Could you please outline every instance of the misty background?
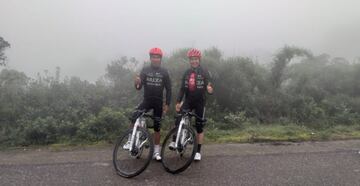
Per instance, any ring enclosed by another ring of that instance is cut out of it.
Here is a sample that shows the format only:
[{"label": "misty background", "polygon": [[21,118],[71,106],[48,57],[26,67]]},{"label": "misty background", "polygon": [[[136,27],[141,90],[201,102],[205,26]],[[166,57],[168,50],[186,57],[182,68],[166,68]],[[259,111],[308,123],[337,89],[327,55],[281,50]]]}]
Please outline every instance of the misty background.
[{"label": "misty background", "polygon": [[147,60],[149,47],[161,47],[167,56],[171,55],[177,49],[187,47],[194,47],[204,49],[214,46],[220,49],[224,56],[240,56],[249,57],[260,63],[269,63],[277,50],[285,45],[293,45],[309,49],[317,54],[327,53],[334,57],[344,57],[351,62],[358,59],[360,48],[360,1],[354,0],[304,0],[300,1],[292,0],[251,0],[237,1],[191,0],[175,1],[155,0],[151,1],[141,0],[128,1],[108,0],[104,1],[76,0],[49,1],[43,0],[22,1],[18,0],[0,0],[0,35],[12,46],[4,52],[8,58],[7,67],[25,72],[28,76],[33,77],[47,69],[54,75],[56,65],[61,68],[62,76],[77,76],[90,81],[94,81],[105,74],[106,65],[122,56],[134,57],[140,61]]}]

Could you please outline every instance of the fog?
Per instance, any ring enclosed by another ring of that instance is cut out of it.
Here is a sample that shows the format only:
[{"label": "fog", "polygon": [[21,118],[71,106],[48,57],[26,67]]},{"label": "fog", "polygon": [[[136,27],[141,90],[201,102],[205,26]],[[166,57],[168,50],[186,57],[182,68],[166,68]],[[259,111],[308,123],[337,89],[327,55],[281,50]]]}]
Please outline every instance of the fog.
[{"label": "fog", "polygon": [[77,76],[90,81],[94,81],[105,73],[105,68],[108,63],[125,55],[142,61],[148,59],[148,49],[155,46],[162,48],[166,54],[170,54],[176,49],[186,47],[193,47],[204,49],[214,46],[223,51],[225,56],[241,55],[256,59],[262,63],[270,62],[272,56],[277,50],[285,45],[292,45],[309,49],[316,54],[327,53],[334,57],[345,57],[351,62],[360,56],[360,1],[354,0],[318,0],[314,1],[308,0],[253,0],[233,1],[189,0],[177,1],[155,0],[150,1],[144,0],[123,1],[115,0],[96,1],[84,0],[61,0],[56,1],[38,0],[27,1],[9,0],[0,0],[0,36],[11,44],[11,48],[6,50],[8,67],[23,71],[33,78],[37,72],[42,72],[46,69],[53,73],[57,65],[61,68],[62,76]]}]

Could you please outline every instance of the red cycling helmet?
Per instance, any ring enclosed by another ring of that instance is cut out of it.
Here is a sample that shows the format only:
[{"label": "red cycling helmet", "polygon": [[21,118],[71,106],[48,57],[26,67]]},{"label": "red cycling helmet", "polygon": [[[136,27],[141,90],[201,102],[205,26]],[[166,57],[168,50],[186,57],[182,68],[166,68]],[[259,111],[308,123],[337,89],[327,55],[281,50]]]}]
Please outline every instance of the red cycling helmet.
[{"label": "red cycling helmet", "polygon": [[163,53],[161,49],[159,48],[155,48],[157,47],[150,49],[149,54],[150,55],[160,55],[162,58],[163,54]]},{"label": "red cycling helmet", "polygon": [[189,58],[192,57],[197,57],[201,58],[201,52],[199,50],[195,49],[192,49],[188,51],[187,55]]}]

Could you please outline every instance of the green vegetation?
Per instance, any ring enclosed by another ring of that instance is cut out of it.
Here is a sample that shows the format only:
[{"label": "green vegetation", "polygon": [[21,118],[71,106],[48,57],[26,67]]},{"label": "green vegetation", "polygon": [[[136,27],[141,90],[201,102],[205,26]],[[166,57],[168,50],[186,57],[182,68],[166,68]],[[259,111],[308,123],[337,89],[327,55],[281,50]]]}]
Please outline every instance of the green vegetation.
[{"label": "green vegetation", "polygon": [[[202,65],[210,70],[214,80],[215,94],[208,99],[206,114],[208,119],[206,136],[209,142],[239,142],[323,140],[360,138],[360,63],[356,62],[351,63],[342,58],[332,58],[326,54],[314,55],[310,51],[295,47],[286,46],[278,51],[270,65],[262,65],[255,62],[251,59],[237,56],[225,58],[217,48],[211,48],[203,51]],[[30,78],[23,73],[12,69],[3,68],[0,74],[0,146],[18,146],[60,144],[77,144],[105,142],[111,142],[124,131],[128,128],[129,122],[128,118],[134,108],[141,100],[142,92],[137,92],[133,86],[134,74],[138,71],[137,66],[143,65],[134,58],[123,57],[108,64],[105,75],[94,83],[83,80],[77,77],[69,77],[61,78],[61,68],[56,68],[54,76],[47,72],[40,74],[35,78]],[[179,86],[181,75],[188,66],[186,56],[187,49],[180,49],[163,59],[163,65],[169,70],[173,83],[174,101]],[[0,59],[1,65],[6,65],[3,50],[11,45],[0,37]],[[172,109],[163,124],[164,130],[168,130],[173,122],[174,109]]]},{"label": "green vegetation", "polygon": [[238,143],[267,142],[279,142],[286,141],[293,142],[312,141],[335,140],[360,139],[360,129],[358,125],[348,126],[339,125],[326,129],[321,130],[315,129],[310,129],[306,127],[292,124],[288,125],[279,125],[275,124],[273,125],[262,125],[248,126],[241,130],[237,129],[233,130],[226,130],[210,129],[207,133],[206,138],[208,143],[222,143],[229,142]]}]

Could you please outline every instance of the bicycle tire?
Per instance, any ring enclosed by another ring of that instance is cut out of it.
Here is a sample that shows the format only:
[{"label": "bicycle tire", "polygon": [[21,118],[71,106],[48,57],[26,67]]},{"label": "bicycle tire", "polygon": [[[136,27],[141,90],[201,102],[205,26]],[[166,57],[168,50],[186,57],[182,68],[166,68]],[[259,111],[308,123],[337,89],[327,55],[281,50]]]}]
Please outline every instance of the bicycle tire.
[{"label": "bicycle tire", "polygon": [[[127,142],[129,134],[131,137],[133,128],[128,130],[120,137],[119,137],[115,144],[113,154],[113,163],[115,170],[117,174],[123,177],[128,178],[134,177],[140,174],[147,168],[150,163],[151,162],[154,150],[154,145],[152,137],[147,129],[146,129],[139,127],[137,130],[141,132],[145,137],[148,143],[149,152],[146,156],[145,154],[145,159],[142,159],[137,156],[139,155],[133,156],[132,155],[132,160],[137,161],[144,160],[143,165],[142,165],[138,168],[132,171],[123,170],[120,166],[121,164],[125,164],[126,163],[125,159],[124,161],[120,161],[118,158],[119,150],[121,149],[130,153],[132,153],[127,150],[123,149],[123,142],[124,138]],[[140,149],[138,153],[143,153],[143,149]],[[146,149],[146,146],[142,147]]]}]

